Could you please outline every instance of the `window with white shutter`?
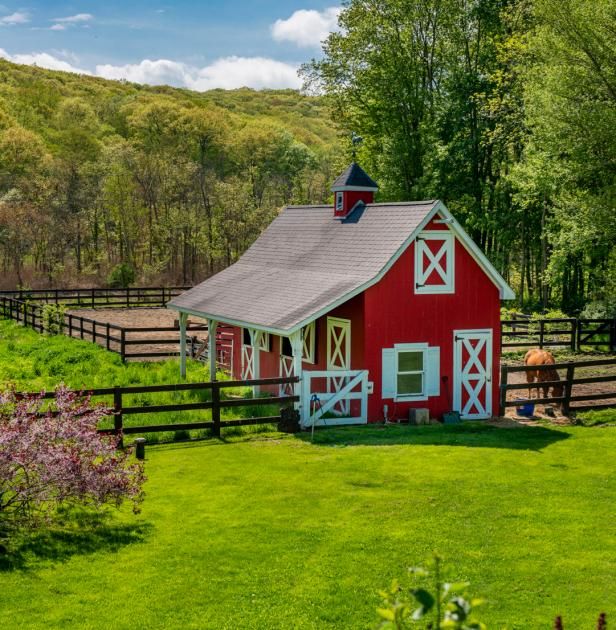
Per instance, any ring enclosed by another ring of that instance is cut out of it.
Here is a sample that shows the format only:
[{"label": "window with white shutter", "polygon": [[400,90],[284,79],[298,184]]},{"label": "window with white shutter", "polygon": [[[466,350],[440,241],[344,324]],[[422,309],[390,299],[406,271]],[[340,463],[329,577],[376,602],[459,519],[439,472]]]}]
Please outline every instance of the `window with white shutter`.
[{"label": "window with white shutter", "polygon": [[415,275],[414,282],[416,294],[437,294],[454,293],[455,265],[454,255],[455,251],[455,237],[452,232],[443,230],[421,232],[415,242]]},{"label": "window with white shutter", "polygon": [[429,396],[438,396],[440,392],[440,349],[436,347],[431,347],[424,343],[415,343],[413,344],[397,344],[392,348],[383,348],[382,353],[382,398],[400,401],[426,400]]}]

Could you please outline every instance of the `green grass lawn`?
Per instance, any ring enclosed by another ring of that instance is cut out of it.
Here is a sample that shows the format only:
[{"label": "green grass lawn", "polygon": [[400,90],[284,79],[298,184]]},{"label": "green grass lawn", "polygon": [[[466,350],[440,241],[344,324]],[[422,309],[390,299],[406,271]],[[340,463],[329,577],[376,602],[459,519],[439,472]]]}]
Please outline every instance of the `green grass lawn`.
[{"label": "green grass lawn", "polygon": [[566,628],[591,630],[600,611],[616,622],[616,428],[563,428],[531,427],[512,429],[477,425],[330,429],[317,432],[314,445],[304,436],[218,441],[147,447],[147,497],[139,517],[122,510],[92,531],[76,523],[72,531],[49,533],[25,541],[14,557],[0,559],[0,626],[12,628],[373,628],[379,590],[436,551],[444,556],[448,577],[472,582],[471,593],[488,598],[481,616],[490,628],[550,628],[555,614],[563,614]]},{"label": "green grass lawn", "polygon": [[[11,321],[0,320],[0,390],[11,386],[20,391],[38,392],[44,389],[52,392],[60,382],[75,390],[89,390],[116,386],[172,384],[181,382],[178,360],[158,362],[131,362],[123,364],[118,354],[106,350],[92,343],[62,336],[45,336]],[[145,406],[211,400],[209,390],[195,391],[136,394],[123,397],[124,405]],[[210,420],[210,411],[189,411],[124,416],[124,426],[137,426]],[[221,416],[225,419],[277,415],[279,407],[261,406],[223,409]],[[209,370],[206,364],[188,360],[187,382],[203,382],[209,380]],[[207,431],[183,431],[176,435],[171,432],[145,435],[149,442],[169,441],[175,438],[198,437],[207,435]],[[249,388],[223,389],[223,397],[230,395],[248,397],[252,394]],[[254,433],[264,429],[259,427],[226,428],[226,433]],[[112,405],[112,396],[98,397],[93,401]],[[218,373],[219,380],[228,379],[223,373]],[[104,425],[113,426],[111,419]]]}]

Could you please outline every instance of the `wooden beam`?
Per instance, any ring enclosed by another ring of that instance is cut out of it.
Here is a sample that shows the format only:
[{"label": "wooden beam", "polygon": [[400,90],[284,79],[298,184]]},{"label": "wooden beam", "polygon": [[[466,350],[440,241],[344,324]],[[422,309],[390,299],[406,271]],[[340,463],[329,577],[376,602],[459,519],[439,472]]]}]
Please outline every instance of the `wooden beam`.
[{"label": "wooden beam", "polygon": [[182,379],[186,378],[186,329],[188,316],[186,313],[180,312],[179,316],[180,338],[180,375]]},{"label": "wooden beam", "polygon": [[300,412],[300,423],[302,420],[301,416],[302,404],[301,395],[302,385],[302,366],[303,344],[303,334],[302,329],[291,334],[289,338],[291,344],[293,360],[293,375],[299,380],[294,385],[294,394],[299,400],[294,404],[294,408]]},{"label": "wooden beam", "polygon": [[207,319],[208,327],[208,350],[209,354],[208,359],[209,359],[210,381],[216,381],[216,337],[218,322],[212,319]]}]

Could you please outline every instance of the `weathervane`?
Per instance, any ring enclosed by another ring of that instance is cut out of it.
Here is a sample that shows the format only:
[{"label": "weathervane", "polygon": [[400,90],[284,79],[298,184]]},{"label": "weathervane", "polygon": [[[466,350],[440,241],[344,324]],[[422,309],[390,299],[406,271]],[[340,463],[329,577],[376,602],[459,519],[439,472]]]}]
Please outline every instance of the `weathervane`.
[{"label": "weathervane", "polygon": [[363,142],[363,138],[355,133],[356,132],[352,132],[351,136],[352,148],[352,155],[354,163],[356,160],[356,154],[357,146],[361,144]]}]

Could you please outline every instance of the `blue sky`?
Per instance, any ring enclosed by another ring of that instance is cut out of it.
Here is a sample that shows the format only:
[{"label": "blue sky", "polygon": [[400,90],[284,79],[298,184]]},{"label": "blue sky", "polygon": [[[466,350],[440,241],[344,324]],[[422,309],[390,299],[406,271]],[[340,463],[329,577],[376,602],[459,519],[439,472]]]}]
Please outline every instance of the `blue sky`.
[{"label": "blue sky", "polygon": [[0,56],[19,63],[34,63],[49,68],[87,72],[106,77],[155,84],[166,83],[200,90],[218,87],[300,87],[296,72],[298,65],[320,53],[320,40],[336,27],[336,17],[339,10],[335,1],[232,0],[219,2],[188,0],[164,1],[124,0],[66,2],[52,0],[27,2],[0,0]]}]

